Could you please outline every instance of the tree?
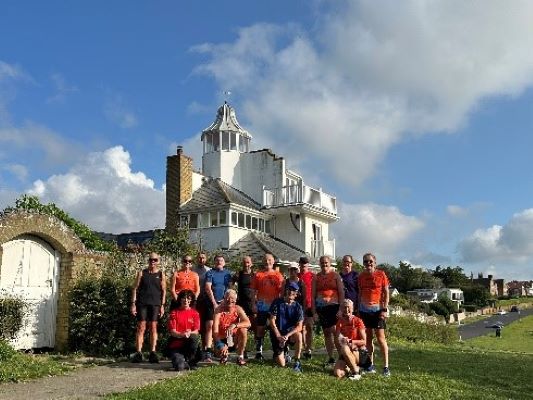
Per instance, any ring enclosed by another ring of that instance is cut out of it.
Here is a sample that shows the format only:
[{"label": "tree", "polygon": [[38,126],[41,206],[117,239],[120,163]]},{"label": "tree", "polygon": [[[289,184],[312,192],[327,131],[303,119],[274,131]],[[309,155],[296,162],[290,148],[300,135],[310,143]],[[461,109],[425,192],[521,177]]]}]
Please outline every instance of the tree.
[{"label": "tree", "polygon": [[491,299],[491,295],[488,289],[484,288],[483,286],[477,285],[470,285],[462,287],[462,289],[464,294],[465,304],[474,304],[479,307],[483,307],[488,306]]},{"label": "tree", "polygon": [[386,272],[392,286],[396,288],[403,293],[414,289],[425,288],[436,288],[441,287],[441,281],[433,276],[427,271],[421,268],[415,268],[411,266],[411,264],[404,262],[400,262],[398,267],[386,264],[379,265],[378,267]]},{"label": "tree", "polygon": [[458,266],[454,267],[449,266],[444,268],[439,265],[435,270],[431,272],[433,276],[440,279],[445,287],[450,288],[458,288],[466,285],[469,283],[469,279],[464,273],[462,268]]}]

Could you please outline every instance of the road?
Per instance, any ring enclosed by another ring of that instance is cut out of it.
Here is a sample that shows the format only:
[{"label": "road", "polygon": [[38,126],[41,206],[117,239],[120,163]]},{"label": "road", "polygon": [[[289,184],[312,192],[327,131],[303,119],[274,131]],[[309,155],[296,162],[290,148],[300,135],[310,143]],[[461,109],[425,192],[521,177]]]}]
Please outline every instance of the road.
[{"label": "road", "polygon": [[462,340],[464,340],[484,335],[491,332],[495,330],[487,327],[496,323],[502,323],[504,327],[503,330],[503,335],[505,331],[505,326],[517,320],[526,316],[533,315],[533,308],[520,310],[520,313],[512,312],[502,315],[493,315],[485,319],[459,326],[458,329],[459,334]]}]

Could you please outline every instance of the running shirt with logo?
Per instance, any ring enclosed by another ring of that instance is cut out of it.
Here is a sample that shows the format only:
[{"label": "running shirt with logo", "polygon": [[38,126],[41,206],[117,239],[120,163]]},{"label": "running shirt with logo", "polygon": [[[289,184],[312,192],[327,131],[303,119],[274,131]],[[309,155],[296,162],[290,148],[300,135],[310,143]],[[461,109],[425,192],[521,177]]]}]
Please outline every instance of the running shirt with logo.
[{"label": "running shirt with logo", "polygon": [[161,270],[151,273],[147,267],[141,274],[141,278],[137,292],[136,301],[137,305],[148,306],[157,306],[161,305],[162,299],[162,284],[163,274]]},{"label": "running shirt with logo", "polygon": [[220,270],[216,269],[212,269],[206,273],[206,283],[211,283],[211,288],[216,302],[218,303],[222,301],[226,291],[229,287],[231,282],[231,272],[225,269]]},{"label": "running shirt with logo", "polygon": [[257,312],[268,312],[273,301],[280,297],[284,280],[283,276],[278,272],[274,270],[270,271],[260,271],[256,273],[252,281],[251,288],[257,292]]},{"label": "running shirt with logo", "polygon": [[352,270],[345,274],[341,272],[340,275],[343,283],[345,296],[346,299],[350,299],[356,305],[358,301],[358,273]]},{"label": "running shirt with logo", "polygon": [[302,272],[298,274],[298,276],[302,281],[305,285],[306,290],[305,291],[305,300],[304,304],[306,309],[312,307],[312,282],[315,275],[312,271],[307,271],[302,273]]},{"label": "running shirt with logo", "polygon": [[184,290],[190,290],[194,293],[196,293],[199,287],[199,278],[197,272],[185,270],[187,271],[180,270],[180,271],[175,272],[175,285],[174,289],[177,294]]},{"label": "running shirt with logo", "polygon": [[342,290],[344,289],[337,287],[337,274],[334,270],[329,272],[324,274],[322,273],[318,273],[315,278],[316,280],[316,297],[315,301],[316,307],[321,307],[332,304],[339,304],[339,289]]},{"label": "running shirt with logo", "polygon": [[[200,318],[199,314],[196,310],[191,308],[186,310],[182,309],[176,309],[170,312],[169,316],[168,325],[168,330],[169,332],[174,330],[179,333],[185,333],[187,330],[192,331],[199,331],[200,327]],[[169,348],[178,348],[181,346],[181,342],[185,340],[185,338],[173,338],[173,340],[169,342]]]},{"label": "running shirt with logo", "polygon": [[[233,311],[226,311],[220,312],[220,314],[217,339],[221,340],[222,339],[226,339],[226,332],[230,325],[239,323],[239,316],[236,308],[234,308]],[[233,334],[235,334],[237,328],[233,329]]]},{"label": "running shirt with logo", "polygon": [[286,302],[283,298],[279,298],[274,301],[270,307],[269,314],[276,317],[275,323],[281,335],[284,335],[293,330],[296,325],[301,321],[303,321],[304,315],[302,306],[298,302],[294,302],[290,304]]},{"label": "running shirt with logo", "polygon": [[363,338],[359,334],[361,329],[365,329],[364,323],[359,317],[351,315],[348,322],[343,318],[339,319],[336,324],[336,331],[341,333],[345,337],[351,340],[359,340]]},{"label": "running shirt with logo", "polygon": [[381,299],[384,288],[389,287],[389,281],[385,273],[381,270],[376,270],[372,273],[364,271],[359,274],[358,281],[358,286],[361,300],[359,306],[360,311],[367,312],[374,312],[379,311]]}]

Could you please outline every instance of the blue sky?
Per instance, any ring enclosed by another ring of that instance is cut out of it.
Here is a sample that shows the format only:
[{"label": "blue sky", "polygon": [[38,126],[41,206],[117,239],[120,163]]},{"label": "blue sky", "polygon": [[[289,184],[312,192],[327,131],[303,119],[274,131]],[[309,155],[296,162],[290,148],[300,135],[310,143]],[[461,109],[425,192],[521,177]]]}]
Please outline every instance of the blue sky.
[{"label": "blue sky", "polygon": [[440,265],[461,265],[467,273],[490,273],[508,279],[533,279],[533,160],[532,156],[533,43],[533,3],[525,2],[404,1],[400,9],[395,1],[275,1],[265,2],[231,1],[223,3],[159,1],[130,3],[125,1],[59,2],[20,1],[3,3],[0,15],[0,208],[7,206],[21,193],[33,193],[56,203],[97,230],[120,232],[163,227],[165,158],[180,144],[199,162],[200,151],[199,132],[211,123],[226,91],[242,125],[253,134],[253,148],[270,147],[310,184],[338,196],[340,221],[333,228],[338,254],[376,252],[379,261],[397,265],[401,259],[430,269]]}]

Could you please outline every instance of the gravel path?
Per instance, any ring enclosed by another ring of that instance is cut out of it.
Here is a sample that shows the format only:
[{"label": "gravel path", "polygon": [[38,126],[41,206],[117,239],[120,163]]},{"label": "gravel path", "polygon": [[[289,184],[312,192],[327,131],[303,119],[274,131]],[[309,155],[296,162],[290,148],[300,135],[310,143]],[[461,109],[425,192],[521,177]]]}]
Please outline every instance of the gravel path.
[{"label": "gravel path", "polygon": [[19,383],[9,383],[0,385],[0,400],[22,400],[69,399],[97,399],[112,393],[122,392],[176,376],[180,373],[171,370],[169,361],[163,361],[158,364],[151,364],[147,363],[135,364],[127,362],[114,363],[95,367],[82,367],[71,372],[66,375],[41,378]]}]

